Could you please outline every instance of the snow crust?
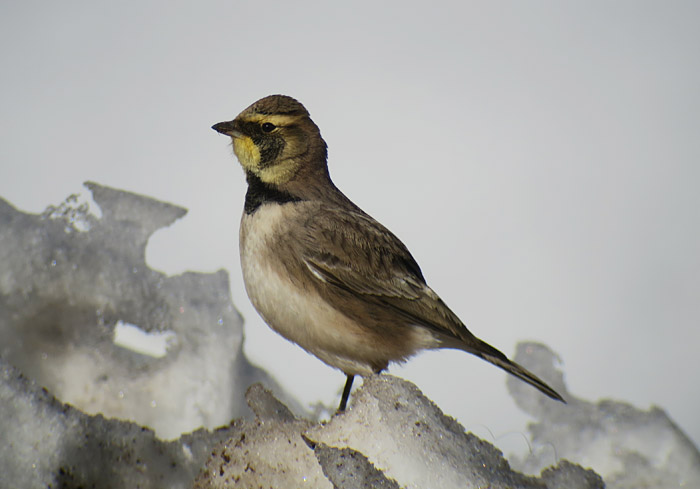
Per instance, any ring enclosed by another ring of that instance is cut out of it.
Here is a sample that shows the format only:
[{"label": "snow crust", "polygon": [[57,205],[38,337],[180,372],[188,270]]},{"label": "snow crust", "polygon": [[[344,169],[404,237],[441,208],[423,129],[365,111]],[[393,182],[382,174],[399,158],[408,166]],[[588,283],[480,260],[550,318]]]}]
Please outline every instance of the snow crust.
[{"label": "snow crust", "polygon": [[114,489],[189,488],[210,452],[211,446],[218,441],[232,436],[236,429],[235,425],[212,432],[202,429],[169,442],[158,439],[153,431],[130,422],[106,418],[100,414],[91,416],[57,400],[37,383],[26,378],[15,368],[0,359],[0,479],[0,489],[66,489],[89,488]]},{"label": "snow crust", "polygon": [[[413,488],[437,487],[444,488],[484,487],[501,488],[543,488],[543,479],[514,472],[499,450],[492,445],[465,431],[463,427],[451,417],[447,416],[412,383],[388,375],[381,375],[365,379],[363,386],[355,394],[351,408],[345,413],[332,418],[328,424],[316,426],[305,434],[312,441],[339,448],[349,448],[361,453],[388,477],[396,481],[400,487]],[[553,482],[546,487],[554,488],[563,487],[603,488],[602,480],[592,472],[574,464],[564,464],[548,469],[548,476]],[[557,485],[556,480],[566,480],[568,485]]]},{"label": "snow crust", "polygon": [[261,487],[307,487],[332,489],[333,485],[324,475],[312,451],[302,437],[302,433],[311,426],[311,422],[295,418],[290,411],[258,383],[248,390],[248,402],[257,415],[255,422],[247,422],[241,427],[241,431],[215,448],[204,469],[194,484],[194,488]]}]

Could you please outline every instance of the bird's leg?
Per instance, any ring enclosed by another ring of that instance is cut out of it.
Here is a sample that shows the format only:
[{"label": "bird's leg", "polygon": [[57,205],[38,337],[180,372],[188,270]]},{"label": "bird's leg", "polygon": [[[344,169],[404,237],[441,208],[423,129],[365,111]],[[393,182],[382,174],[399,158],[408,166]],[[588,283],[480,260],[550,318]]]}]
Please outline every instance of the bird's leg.
[{"label": "bird's leg", "polygon": [[354,375],[350,374],[346,374],[347,378],[343,391],[339,407],[337,412],[341,412],[345,411],[349,397],[354,378]]}]

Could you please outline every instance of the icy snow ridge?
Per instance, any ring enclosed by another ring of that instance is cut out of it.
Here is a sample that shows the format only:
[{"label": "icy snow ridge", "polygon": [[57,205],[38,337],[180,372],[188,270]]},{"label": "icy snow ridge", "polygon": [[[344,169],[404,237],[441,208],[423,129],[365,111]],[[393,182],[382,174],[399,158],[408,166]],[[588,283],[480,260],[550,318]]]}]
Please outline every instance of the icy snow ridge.
[{"label": "icy snow ridge", "polygon": [[688,438],[673,422],[662,409],[653,406],[646,412],[627,403],[611,400],[603,400],[595,403],[576,397],[568,392],[561,372],[551,367],[557,360],[555,355],[543,345],[525,343],[518,345],[515,361],[526,367],[544,373],[549,383],[568,400],[565,408],[551,404],[516,379],[508,378],[507,386],[517,405],[539,421],[528,426],[531,435],[533,450],[523,461],[513,457],[513,466],[529,473],[535,473],[551,463],[553,456],[573,460],[583,465],[592,467],[605,479],[608,488],[668,488],[673,487],[700,488],[700,453]]},{"label": "icy snow ridge", "polygon": [[233,436],[236,425],[212,432],[202,429],[169,442],[158,439],[153,431],[130,422],[106,418],[99,414],[91,416],[57,400],[35,382],[29,380],[13,367],[0,360],[0,479],[0,489],[72,489],[92,487],[110,489],[154,489],[159,488],[184,489],[189,487],[209,454],[212,444],[219,440]]},{"label": "icy snow ridge", "polygon": [[[242,319],[231,302],[227,273],[223,270],[209,274],[188,272],[172,278],[149,268],[144,261],[147,241],[156,230],[169,225],[187,212],[183,208],[127,192],[86,183],[102,213],[101,219],[89,213],[86,204],[78,205],[73,195],[58,207],[50,207],[42,216],[22,213],[0,198],[0,356],[63,400],[88,413],[100,413],[151,427],[162,438],[174,438],[203,426],[213,428],[250,413],[244,402],[244,391],[250,383],[262,380],[272,384],[265,373],[250,364],[242,354]],[[115,344],[115,332],[123,332],[126,328],[166,339],[163,356],[145,354]]]},{"label": "icy snow ridge", "polygon": [[[213,450],[213,454],[194,486],[198,489],[223,489],[240,483],[242,487],[321,487],[349,489],[374,487],[385,488],[498,488],[603,489],[602,479],[592,471],[564,461],[544,471],[541,478],[514,472],[498,449],[464,430],[455,420],[445,415],[411,383],[389,375],[379,375],[367,378],[355,394],[352,405],[345,413],[334,416],[327,424],[314,424],[295,419],[288,411],[283,415],[271,417],[263,413],[259,406],[274,406],[280,403],[267,390],[254,386],[249,393],[249,402],[258,416],[255,424],[234,439],[226,440]],[[263,411],[284,412],[279,407],[267,408]],[[332,483],[322,477],[324,473]]]}]

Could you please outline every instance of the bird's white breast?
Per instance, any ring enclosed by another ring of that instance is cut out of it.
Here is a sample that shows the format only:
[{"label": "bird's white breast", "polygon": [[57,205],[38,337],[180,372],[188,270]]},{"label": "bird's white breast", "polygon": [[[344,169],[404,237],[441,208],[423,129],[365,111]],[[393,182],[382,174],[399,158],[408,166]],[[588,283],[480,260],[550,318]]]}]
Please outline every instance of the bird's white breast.
[{"label": "bird's white breast", "polygon": [[375,345],[368,341],[360,327],[353,321],[335,309],[321,298],[308,281],[313,279],[308,276],[291,278],[284,264],[285,252],[292,253],[292,249],[280,248],[279,244],[272,249],[270,244],[286,238],[285,226],[293,225],[292,213],[294,204],[264,204],[251,215],[244,214],[241,221],[240,244],[241,262],[246,291],[252,303],[269,326],[289,340],[296,343],[328,364],[349,373],[364,375],[372,373],[372,368],[367,360],[376,357]]}]

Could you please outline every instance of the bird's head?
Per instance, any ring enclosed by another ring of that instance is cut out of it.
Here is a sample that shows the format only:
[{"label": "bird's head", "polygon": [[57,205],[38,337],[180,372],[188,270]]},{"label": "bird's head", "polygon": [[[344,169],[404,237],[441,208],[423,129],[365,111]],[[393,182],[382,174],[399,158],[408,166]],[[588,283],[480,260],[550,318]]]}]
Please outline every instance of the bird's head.
[{"label": "bird's head", "polygon": [[232,138],[234,152],[245,171],[260,179],[264,183],[277,186],[284,185],[302,174],[317,173],[327,175],[326,158],[326,146],[318,128],[303,105],[293,98],[282,95],[271,95],[257,101],[240,113],[234,120],[215,124],[213,129]]}]

